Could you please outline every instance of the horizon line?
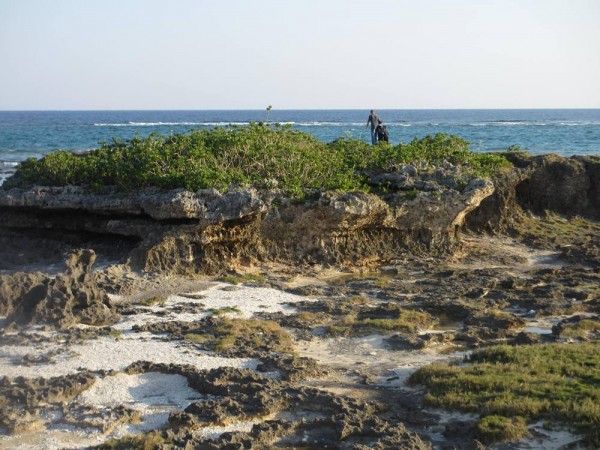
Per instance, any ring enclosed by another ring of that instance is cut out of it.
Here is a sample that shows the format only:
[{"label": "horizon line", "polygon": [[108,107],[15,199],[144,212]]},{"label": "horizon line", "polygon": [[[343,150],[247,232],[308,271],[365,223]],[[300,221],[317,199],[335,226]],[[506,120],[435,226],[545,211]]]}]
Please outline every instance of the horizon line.
[{"label": "horizon line", "polygon": [[[599,110],[600,106],[596,107],[515,107],[509,108],[505,107],[497,108],[488,107],[482,108],[387,108],[271,108],[270,111],[368,111],[372,109],[378,111],[416,111],[420,110],[427,111],[466,111],[470,110],[474,111],[479,110]],[[134,112],[154,112],[163,111],[167,112],[182,111],[266,111],[268,108],[218,108],[196,109],[189,108],[177,109],[154,109],[150,108],[146,109],[119,109],[115,108],[107,109],[56,109],[50,108],[48,109],[0,109],[0,112],[104,112],[111,111]]]}]

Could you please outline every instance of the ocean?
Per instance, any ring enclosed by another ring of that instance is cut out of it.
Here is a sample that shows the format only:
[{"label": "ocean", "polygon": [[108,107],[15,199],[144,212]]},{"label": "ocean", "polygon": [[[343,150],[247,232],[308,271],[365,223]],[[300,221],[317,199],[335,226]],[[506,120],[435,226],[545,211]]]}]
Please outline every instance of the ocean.
[{"label": "ocean", "polygon": [[[290,124],[294,128],[311,134],[322,141],[329,142],[341,137],[348,137],[370,141],[370,132],[364,127],[370,110],[270,110],[163,111],[0,111],[0,182],[16,170],[18,163],[30,157],[38,158],[51,151],[58,149],[78,151],[97,148],[100,142],[114,138],[128,139],[136,135],[145,136],[153,132],[162,134],[179,133],[194,129],[210,129],[217,126],[239,125],[262,121]],[[499,110],[488,109],[484,110],[376,110],[388,130],[391,143],[408,142],[415,138],[440,132],[457,135],[469,141],[473,151],[498,151],[516,145],[534,154],[555,153],[566,156],[600,154],[600,109],[528,109]]]}]

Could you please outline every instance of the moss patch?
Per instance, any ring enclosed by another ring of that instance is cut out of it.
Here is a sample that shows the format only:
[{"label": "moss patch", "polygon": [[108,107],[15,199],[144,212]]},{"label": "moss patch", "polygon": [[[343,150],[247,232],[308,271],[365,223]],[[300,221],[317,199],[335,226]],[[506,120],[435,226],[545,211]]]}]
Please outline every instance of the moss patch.
[{"label": "moss patch", "polygon": [[343,317],[335,323],[328,327],[328,333],[338,336],[356,336],[363,335],[374,332],[388,332],[392,331],[415,332],[420,328],[428,325],[432,323],[432,319],[429,314],[422,312],[410,310],[402,310],[394,317],[387,317],[375,318],[367,317],[361,318],[356,314],[349,314]]},{"label": "moss patch", "polygon": [[214,316],[209,320],[202,321],[197,328],[184,335],[184,339],[204,346],[208,349],[227,355],[236,356],[252,357],[264,352],[272,352],[293,353],[293,343],[290,334],[274,321],[231,318]]},{"label": "moss patch", "polygon": [[528,431],[525,420],[521,417],[507,417],[495,415],[491,415],[483,418],[477,423],[475,427],[477,436],[484,444],[492,444],[500,442],[516,440],[527,435]]},{"label": "moss patch", "polygon": [[145,306],[151,306],[157,304],[164,305],[168,299],[164,296],[154,296],[149,298],[141,299],[139,302],[140,305]]},{"label": "moss patch", "polygon": [[584,319],[577,322],[571,323],[565,323],[561,325],[560,332],[561,337],[573,338],[586,339],[593,333],[600,333],[600,321],[591,319]]},{"label": "moss patch", "polygon": [[543,217],[533,217],[527,214],[520,214],[518,221],[512,231],[520,235],[526,242],[540,247],[554,249],[562,247],[564,257],[574,262],[600,262],[600,253],[598,249],[600,245],[600,223],[591,221],[578,216],[567,218],[551,212],[547,212]]},{"label": "moss patch", "polygon": [[[570,425],[574,430],[585,434],[594,446],[600,445],[600,349],[600,343],[581,343],[577,344],[535,345],[513,347],[507,346],[495,346],[475,352],[468,360],[471,364],[462,366],[442,364],[435,364],[418,370],[409,379],[410,384],[422,384],[429,390],[425,401],[432,406],[480,413],[484,416],[523,417],[526,421],[553,420]],[[488,426],[500,422],[490,420]],[[498,424],[497,429],[503,428]]]}]

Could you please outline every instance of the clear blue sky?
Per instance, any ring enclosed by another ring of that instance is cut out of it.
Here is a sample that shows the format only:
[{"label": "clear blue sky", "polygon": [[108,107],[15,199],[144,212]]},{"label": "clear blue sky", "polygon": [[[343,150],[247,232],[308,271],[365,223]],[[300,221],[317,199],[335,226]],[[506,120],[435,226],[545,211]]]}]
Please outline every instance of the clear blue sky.
[{"label": "clear blue sky", "polygon": [[278,109],[347,108],[513,108],[600,107],[600,0],[276,0],[0,0],[0,109],[263,109],[269,104]]}]

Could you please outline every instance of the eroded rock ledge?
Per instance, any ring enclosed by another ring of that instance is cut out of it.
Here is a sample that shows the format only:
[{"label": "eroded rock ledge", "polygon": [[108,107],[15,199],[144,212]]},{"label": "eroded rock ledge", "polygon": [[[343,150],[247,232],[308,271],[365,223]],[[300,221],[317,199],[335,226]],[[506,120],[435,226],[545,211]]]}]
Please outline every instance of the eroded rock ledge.
[{"label": "eroded rock ledge", "polygon": [[288,198],[280,192],[233,188],[224,193],[209,189],[192,192],[180,189],[167,192],[151,189],[127,193],[90,193],[80,187],[34,187],[30,189],[0,190],[0,230],[38,231],[38,234],[79,235],[83,233],[127,239],[132,243],[124,251],[132,268],[148,272],[186,274],[223,272],[237,265],[263,261],[290,264],[323,264],[358,266],[397,257],[405,251],[439,253],[451,250],[456,242],[457,231],[466,224],[471,230],[501,232],[524,227],[523,212],[543,213],[549,211],[568,216],[580,215],[593,220],[600,219],[600,158],[595,156],[565,158],[554,155],[533,156],[521,153],[506,153],[515,167],[495,174],[493,182],[468,178],[455,167],[446,163],[438,168],[423,170],[407,165],[394,172],[365,174],[379,195],[360,192],[347,193],[314,191],[302,203]]},{"label": "eroded rock ledge", "polygon": [[[86,232],[139,239],[139,244],[129,255],[129,264],[141,270],[166,273],[214,273],[224,270],[237,262],[272,261],[295,264],[299,263],[344,264],[357,265],[392,257],[407,249],[439,252],[449,249],[455,241],[456,231],[464,222],[465,216],[495,191],[492,183],[481,179],[474,179],[461,191],[436,183],[429,183],[426,190],[398,190],[381,196],[359,192],[344,193],[316,192],[306,201],[300,203],[273,191],[259,192],[253,189],[232,189],[222,194],[214,190],[187,191],[177,190],[166,192],[147,190],[126,194],[92,194],[79,187],[35,187],[29,190],[13,189],[0,192],[0,226],[6,229]],[[409,178],[412,172],[408,170],[403,179]]]}]

